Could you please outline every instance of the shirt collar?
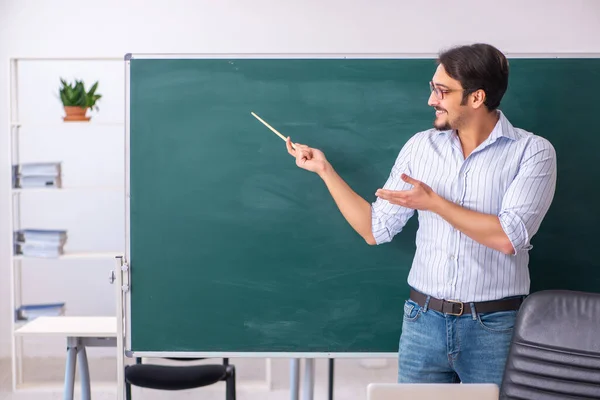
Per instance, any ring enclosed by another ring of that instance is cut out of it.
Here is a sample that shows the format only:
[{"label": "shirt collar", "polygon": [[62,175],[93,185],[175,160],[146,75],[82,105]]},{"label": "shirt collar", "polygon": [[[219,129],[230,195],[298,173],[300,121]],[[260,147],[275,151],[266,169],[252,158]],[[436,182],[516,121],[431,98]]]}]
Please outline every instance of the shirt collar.
[{"label": "shirt collar", "polygon": [[[499,113],[499,118],[487,141],[491,142],[497,139],[502,136],[512,140],[517,140],[517,138],[514,127],[512,125],[501,111],[497,110],[498,115]],[[453,134],[455,130],[445,130],[443,131],[439,131],[438,134],[448,133]]]},{"label": "shirt collar", "polygon": [[515,129],[502,112],[503,111],[497,110],[498,115],[499,113],[499,118],[494,128],[489,137],[489,140],[492,141],[502,136],[512,140],[517,140]]}]

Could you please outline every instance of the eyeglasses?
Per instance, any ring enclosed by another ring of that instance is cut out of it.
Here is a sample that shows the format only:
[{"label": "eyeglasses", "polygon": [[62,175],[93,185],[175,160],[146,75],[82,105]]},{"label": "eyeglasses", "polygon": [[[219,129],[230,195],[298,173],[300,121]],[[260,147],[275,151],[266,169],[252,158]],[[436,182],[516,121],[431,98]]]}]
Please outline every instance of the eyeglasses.
[{"label": "eyeglasses", "polygon": [[430,80],[429,84],[431,92],[435,93],[436,96],[438,100],[443,100],[445,95],[455,91],[459,91],[463,92],[467,90],[468,89],[443,89],[435,86],[435,84],[431,81]]}]

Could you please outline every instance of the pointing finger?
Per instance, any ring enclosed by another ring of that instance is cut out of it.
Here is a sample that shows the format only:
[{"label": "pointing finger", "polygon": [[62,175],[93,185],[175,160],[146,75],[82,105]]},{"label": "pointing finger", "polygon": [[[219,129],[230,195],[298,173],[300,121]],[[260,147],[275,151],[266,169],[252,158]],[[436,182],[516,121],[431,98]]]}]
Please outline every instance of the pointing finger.
[{"label": "pointing finger", "polygon": [[286,147],[289,154],[293,156],[296,156],[294,148],[293,149],[290,137],[287,137],[286,142]]}]

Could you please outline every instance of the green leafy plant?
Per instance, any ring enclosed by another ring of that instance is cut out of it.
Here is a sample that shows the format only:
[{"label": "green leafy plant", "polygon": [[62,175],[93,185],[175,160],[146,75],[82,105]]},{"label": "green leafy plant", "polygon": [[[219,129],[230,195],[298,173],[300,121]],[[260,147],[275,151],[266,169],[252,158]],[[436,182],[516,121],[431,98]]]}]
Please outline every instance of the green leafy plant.
[{"label": "green leafy plant", "polygon": [[96,94],[98,83],[96,81],[89,91],[86,91],[84,84],[81,80],[76,80],[74,85],[65,81],[62,77],[60,80],[62,85],[60,89],[60,98],[64,106],[75,106],[83,108],[88,108],[97,110],[99,109],[96,103],[103,95]]}]

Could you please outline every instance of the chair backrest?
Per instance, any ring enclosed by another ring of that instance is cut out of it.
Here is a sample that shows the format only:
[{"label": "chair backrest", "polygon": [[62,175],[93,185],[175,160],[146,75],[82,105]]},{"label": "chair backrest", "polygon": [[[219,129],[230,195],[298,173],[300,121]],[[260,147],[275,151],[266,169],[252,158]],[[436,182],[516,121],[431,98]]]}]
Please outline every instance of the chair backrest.
[{"label": "chair backrest", "polygon": [[410,399],[427,400],[498,400],[499,390],[495,384],[450,384],[436,383],[426,384],[420,383],[416,384],[404,383],[400,384],[384,383],[373,383],[368,385],[367,392],[368,400],[406,400]]},{"label": "chair backrest", "polygon": [[600,398],[600,294],[571,291],[548,290],[534,293],[526,298],[518,314],[501,389],[501,399],[583,399]]}]

